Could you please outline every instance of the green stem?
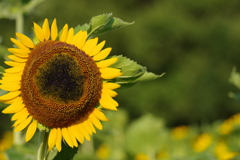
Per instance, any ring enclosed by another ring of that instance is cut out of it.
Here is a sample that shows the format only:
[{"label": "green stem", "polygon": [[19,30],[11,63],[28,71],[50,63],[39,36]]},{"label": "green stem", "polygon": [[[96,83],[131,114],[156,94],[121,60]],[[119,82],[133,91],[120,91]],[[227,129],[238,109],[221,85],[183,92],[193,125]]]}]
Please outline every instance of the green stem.
[{"label": "green stem", "polygon": [[45,131],[40,131],[39,134],[40,134],[39,136],[39,140],[40,144],[39,142],[39,147],[37,156],[37,160],[45,160],[45,159],[47,152],[48,136],[49,133]]},{"label": "green stem", "polygon": [[20,8],[20,10],[16,16],[16,32],[21,33],[23,33],[24,20],[22,11]]},{"label": "green stem", "polygon": [[23,33],[24,19],[23,14],[23,10],[22,6],[23,8],[21,0],[19,1],[20,0],[17,1],[18,5],[18,11],[16,15],[16,32],[21,33]]}]

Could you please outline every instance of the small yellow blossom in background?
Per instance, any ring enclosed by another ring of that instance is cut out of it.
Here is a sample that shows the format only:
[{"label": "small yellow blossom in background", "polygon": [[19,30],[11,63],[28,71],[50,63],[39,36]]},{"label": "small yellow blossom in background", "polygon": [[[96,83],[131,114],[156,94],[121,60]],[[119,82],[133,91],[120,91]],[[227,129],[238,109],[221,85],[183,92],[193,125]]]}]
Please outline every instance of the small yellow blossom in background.
[{"label": "small yellow blossom in background", "polygon": [[108,144],[104,143],[100,145],[96,152],[96,155],[98,159],[103,160],[108,159],[110,154],[110,146]]},{"label": "small yellow blossom in background", "polygon": [[165,159],[170,157],[169,153],[166,151],[160,151],[157,155],[157,159],[160,160]]},{"label": "small yellow blossom in background", "polygon": [[182,139],[186,137],[189,131],[189,128],[187,126],[183,125],[182,126],[178,126],[171,130],[171,135],[172,139],[178,140]]},{"label": "small yellow blossom in background", "polygon": [[11,147],[13,143],[13,132],[9,131],[5,132],[0,140],[0,160],[8,160],[8,158],[5,152],[5,151]]},{"label": "small yellow blossom in background", "polygon": [[8,160],[8,157],[5,152],[0,151],[0,160]]},{"label": "small yellow blossom in background", "polygon": [[195,152],[202,152],[204,151],[211,145],[212,141],[212,137],[211,135],[207,133],[202,133],[204,134],[199,135],[193,145],[193,148]]},{"label": "small yellow blossom in background", "polygon": [[233,121],[230,117],[230,119],[225,120],[222,124],[219,129],[219,133],[222,135],[226,135],[231,133],[233,129]]},{"label": "small yellow blossom in background", "polygon": [[218,142],[214,150],[215,155],[218,159],[219,160],[228,160],[234,158],[237,153],[229,151],[229,150],[225,142]]},{"label": "small yellow blossom in background", "polygon": [[136,155],[134,159],[135,160],[149,160],[149,158],[146,154],[142,153],[140,153]]},{"label": "small yellow blossom in background", "polygon": [[238,113],[236,114],[231,117],[235,125],[240,125],[240,113]]}]

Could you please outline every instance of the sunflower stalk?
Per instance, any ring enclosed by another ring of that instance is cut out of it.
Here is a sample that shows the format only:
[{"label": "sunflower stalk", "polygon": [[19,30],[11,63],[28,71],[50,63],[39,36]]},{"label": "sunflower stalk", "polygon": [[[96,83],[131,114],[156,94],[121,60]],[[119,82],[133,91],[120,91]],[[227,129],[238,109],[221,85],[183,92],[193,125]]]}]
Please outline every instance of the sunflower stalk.
[{"label": "sunflower stalk", "polygon": [[44,130],[42,131],[40,131],[39,134],[39,146],[37,156],[37,160],[46,160],[45,158],[47,154],[47,144],[48,140],[49,132],[47,132]]},{"label": "sunflower stalk", "polygon": [[19,33],[23,33],[24,23],[23,13],[21,9],[20,9],[17,15],[16,16],[16,32]]}]

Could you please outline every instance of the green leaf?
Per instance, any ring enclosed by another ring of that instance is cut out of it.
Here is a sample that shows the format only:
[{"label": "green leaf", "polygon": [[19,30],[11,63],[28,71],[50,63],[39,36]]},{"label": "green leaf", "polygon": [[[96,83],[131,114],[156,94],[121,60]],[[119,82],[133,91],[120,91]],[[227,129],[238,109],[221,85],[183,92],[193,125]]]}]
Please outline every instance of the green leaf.
[{"label": "green leaf", "polygon": [[72,160],[73,158],[77,152],[78,151],[78,147],[76,147],[72,148],[63,142],[62,143],[62,150],[59,152],[57,154],[54,158],[53,160]]},{"label": "green leaf", "polygon": [[135,22],[129,23],[130,22],[125,22],[122,20],[118,18],[114,17],[113,18],[111,13],[109,14],[104,14],[93,17],[90,21],[90,27],[88,31],[88,39],[90,39],[99,36],[99,35],[112,30],[120,28],[133,24]]},{"label": "green leaf", "polygon": [[138,64],[134,61],[133,61],[128,58],[121,56],[113,56],[118,58],[118,61],[114,64],[109,67],[111,67],[121,69],[122,75],[113,80],[113,82],[120,84],[123,87],[129,87],[137,83],[137,82],[153,80],[161,77],[164,74],[160,75],[157,75],[153,73],[147,71],[146,67],[144,67]]},{"label": "green leaf", "polygon": [[229,97],[234,99],[238,101],[239,103],[240,101],[240,93],[236,93],[230,92],[228,95]]},{"label": "green leaf", "polygon": [[85,24],[80,26],[79,24],[77,27],[76,26],[74,30],[75,34],[79,32],[80,30],[85,31],[87,31],[90,27],[90,25],[85,23]]},{"label": "green leaf", "polygon": [[0,67],[0,75],[3,75],[5,72],[5,68],[1,66]]},{"label": "green leaf", "polygon": [[240,74],[235,70],[237,70],[235,66],[232,70],[229,80],[229,82],[236,86],[236,88],[237,86],[239,90],[240,88]]},{"label": "green leaf", "polygon": [[159,146],[166,141],[169,135],[165,128],[163,120],[150,114],[145,114],[128,125],[128,127],[126,130],[126,147],[130,153],[135,154],[133,155],[140,153],[156,153],[158,150]]},{"label": "green leaf", "polygon": [[[3,57],[9,54],[8,50],[6,49],[8,48],[2,45],[0,45],[0,56]],[[0,37],[0,39],[1,39],[1,38]]]}]

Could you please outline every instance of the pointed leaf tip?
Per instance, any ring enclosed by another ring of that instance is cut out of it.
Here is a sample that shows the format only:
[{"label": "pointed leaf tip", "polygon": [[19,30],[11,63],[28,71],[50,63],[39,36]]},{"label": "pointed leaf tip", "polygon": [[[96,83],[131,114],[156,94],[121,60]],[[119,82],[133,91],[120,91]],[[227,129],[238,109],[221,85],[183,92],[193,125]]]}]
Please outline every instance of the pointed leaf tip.
[{"label": "pointed leaf tip", "polygon": [[116,56],[117,59],[118,57],[118,61],[109,67],[111,67],[121,69],[121,73],[123,73],[123,74],[112,81],[115,83],[117,83],[121,85],[121,89],[123,87],[129,87],[137,83],[137,82],[154,80],[163,76],[165,74],[157,75],[151,72],[148,72],[146,68],[138,64],[134,61],[122,56]]},{"label": "pointed leaf tip", "polygon": [[133,24],[135,22],[126,22],[122,20],[119,18],[113,17],[111,13],[109,14],[104,14],[96,16],[92,18],[89,24],[90,27],[88,31],[89,32],[88,39],[91,39],[95,37],[99,36],[99,35],[112,30],[120,28]]}]

